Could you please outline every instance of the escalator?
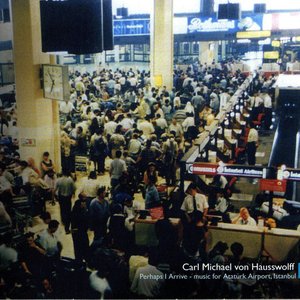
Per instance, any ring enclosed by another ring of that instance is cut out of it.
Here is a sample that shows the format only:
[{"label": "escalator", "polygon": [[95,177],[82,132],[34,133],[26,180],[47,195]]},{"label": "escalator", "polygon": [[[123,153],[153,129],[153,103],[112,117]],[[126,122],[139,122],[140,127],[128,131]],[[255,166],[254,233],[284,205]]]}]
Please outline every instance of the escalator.
[{"label": "escalator", "polygon": [[[273,143],[268,166],[271,167],[277,168],[284,164],[288,168],[300,168],[299,145],[300,147],[300,128],[299,124],[300,106],[300,91],[299,87],[295,88],[289,86],[281,89],[277,103],[277,113],[279,120]],[[285,197],[290,200],[299,201],[300,199],[300,183],[288,181]]]},{"label": "escalator", "polygon": [[[285,116],[279,120],[278,127],[276,131],[274,139],[271,153],[268,166],[277,168],[282,165],[286,165],[286,167],[291,168],[298,168],[300,165],[298,151],[299,153],[299,146],[298,119],[292,116]],[[291,199],[296,200],[296,194],[295,194],[297,187],[299,190],[298,184],[292,182],[288,182],[286,195],[287,199]]]}]

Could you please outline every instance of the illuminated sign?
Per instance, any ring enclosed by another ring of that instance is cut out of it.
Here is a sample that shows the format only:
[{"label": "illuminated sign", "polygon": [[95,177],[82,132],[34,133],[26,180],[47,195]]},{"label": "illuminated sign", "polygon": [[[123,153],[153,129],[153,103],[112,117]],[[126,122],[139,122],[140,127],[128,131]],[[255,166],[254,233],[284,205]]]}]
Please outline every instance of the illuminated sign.
[{"label": "illuminated sign", "polygon": [[217,19],[216,17],[188,17],[187,33],[204,32],[229,32],[234,33],[241,30],[246,31],[258,31],[262,30],[262,20],[263,20],[261,15],[248,15],[244,15],[242,19],[240,20]]},{"label": "illuminated sign", "polygon": [[283,178],[289,180],[300,181],[300,169],[288,169],[284,170],[282,176],[283,174]]},{"label": "illuminated sign", "polygon": [[273,40],[271,44],[273,47],[280,47],[280,41],[274,40]]},{"label": "illuminated sign", "polygon": [[236,38],[246,39],[257,38],[263,38],[270,37],[271,35],[271,31],[265,30],[267,31],[249,31],[237,32],[236,34]]},{"label": "illuminated sign", "polygon": [[114,36],[124,36],[145,35],[150,35],[150,19],[123,19],[121,20],[114,20],[113,23],[113,32]]},{"label": "illuminated sign", "polygon": [[264,59],[278,59],[279,57],[279,52],[277,51],[266,51],[268,52],[264,52],[263,55]]},{"label": "illuminated sign", "polygon": [[222,165],[206,163],[195,163],[188,165],[187,168],[188,173],[192,174],[201,175],[208,175],[215,176],[213,175],[235,176],[243,177],[262,178],[263,176],[263,167],[257,166],[232,165],[225,165],[227,164]]},{"label": "illuminated sign", "polygon": [[196,18],[188,18],[188,33],[201,32],[211,32],[230,31],[234,31],[236,27],[236,21],[232,20],[219,20],[215,18],[208,18],[204,19]]}]

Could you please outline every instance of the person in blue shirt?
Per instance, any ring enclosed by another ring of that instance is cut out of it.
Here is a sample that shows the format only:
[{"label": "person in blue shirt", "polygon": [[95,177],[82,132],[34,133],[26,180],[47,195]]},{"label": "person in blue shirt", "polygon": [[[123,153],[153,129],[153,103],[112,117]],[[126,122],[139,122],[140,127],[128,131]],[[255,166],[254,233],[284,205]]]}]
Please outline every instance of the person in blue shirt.
[{"label": "person in blue shirt", "polygon": [[156,177],[154,176],[149,176],[148,181],[149,179],[148,184],[146,189],[145,202],[145,208],[148,209],[162,205],[161,204],[161,203],[158,191],[155,185],[156,181]]},{"label": "person in blue shirt", "polygon": [[94,233],[94,240],[100,240],[105,238],[107,234],[107,222],[110,215],[110,209],[108,201],[105,198],[106,192],[106,188],[107,187],[103,186],[98,189],[97,194],[97,198],[93,199],[91,202],[89,209],[90,229],[95,232]]}]

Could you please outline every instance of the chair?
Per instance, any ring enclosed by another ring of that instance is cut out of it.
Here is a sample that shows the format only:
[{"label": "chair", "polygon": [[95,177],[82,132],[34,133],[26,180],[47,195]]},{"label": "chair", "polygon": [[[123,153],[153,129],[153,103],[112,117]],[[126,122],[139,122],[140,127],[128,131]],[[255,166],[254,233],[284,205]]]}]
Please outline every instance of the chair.
[{"label": "chair", "polygon": [[232,193],[234,189],[234,185],[237,180],[237,176],[236,178],[235,176],[230,179],[232,180],[230,180],[225,188],[225,192],[227,196],[227,197],[231,197]]},{"label": "chair", "polygon": [[261,127],[263,120],[265,116],[265,114],[263,113],[259,113],[257,119],[258,120],[253,120],[252,122],[255,126],[260,127]]}]

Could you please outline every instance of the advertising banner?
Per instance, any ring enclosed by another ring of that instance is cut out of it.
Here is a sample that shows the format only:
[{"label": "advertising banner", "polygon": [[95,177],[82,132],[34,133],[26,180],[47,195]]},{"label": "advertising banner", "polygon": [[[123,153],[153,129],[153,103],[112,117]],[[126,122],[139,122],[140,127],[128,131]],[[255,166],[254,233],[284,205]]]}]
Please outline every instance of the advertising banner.
[{"label": "advertising banner", "polygon": [[123,36],[144,35],[150,35],[150,19],[123,19],[121,20],[114,20],[113,23],[113,30],[114,36]]}]

